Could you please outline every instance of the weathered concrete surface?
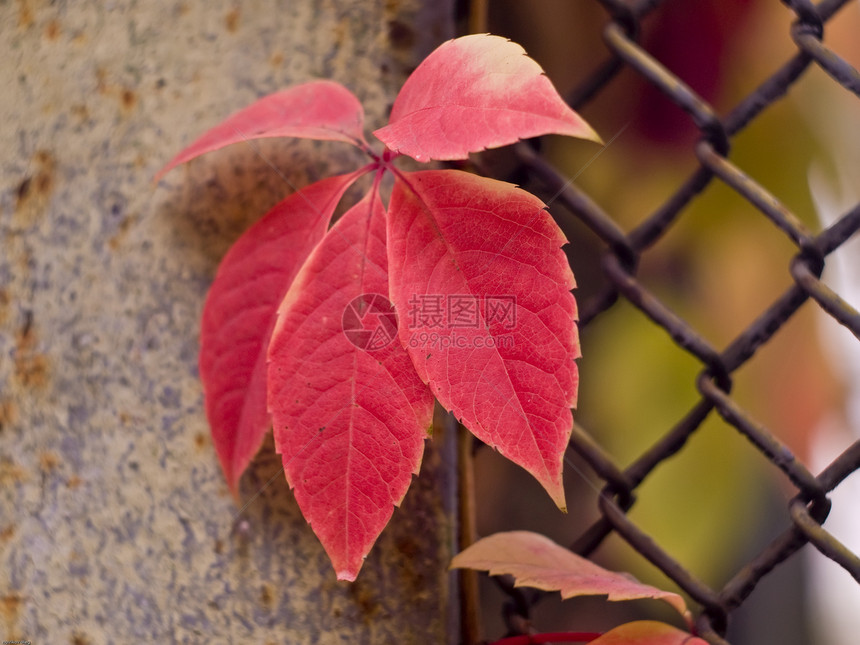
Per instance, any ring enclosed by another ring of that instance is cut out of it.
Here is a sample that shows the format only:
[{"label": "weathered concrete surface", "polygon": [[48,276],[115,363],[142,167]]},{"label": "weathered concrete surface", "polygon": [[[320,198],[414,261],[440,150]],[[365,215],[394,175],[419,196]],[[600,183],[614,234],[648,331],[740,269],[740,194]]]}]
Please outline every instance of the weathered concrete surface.
[{"label": "weathered concrete surface", "polygon": [[310,78],[332,78],[347,84],[366,105],[370,127],[380,126],[406,70],[448,34],[445,3],[430,2],[438,16],[415,17],[418,0],[381,2],[317,0],[49,2],[42,0],[0,1],[0,504],[0,639],[49,643],[429,643],[444,642],[451,593],[445,571],[450,555],[449,462],[443,465],[437,440],[425,460],[423,472],[370,556],[356,584],[338,583],[321,547],[301,517],[273,456],[261,455],[243,482],[244,500],[263,490],[240,515],[227,492],[208,435],[197,372],[198,322],[202,302],[220,257],[242,229],[295,186],[355,165],[355,156],[336,144],[267,142],[256,149],[242,145],[175,170],[156,189],[151,176],[169,157],[207,127],[261,95]]}]

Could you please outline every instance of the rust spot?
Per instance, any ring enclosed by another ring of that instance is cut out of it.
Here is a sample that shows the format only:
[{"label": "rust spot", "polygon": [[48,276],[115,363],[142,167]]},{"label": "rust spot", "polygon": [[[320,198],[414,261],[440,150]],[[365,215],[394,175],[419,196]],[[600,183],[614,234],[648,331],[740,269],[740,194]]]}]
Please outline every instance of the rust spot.
[{"label": "rust spot", "polygon": [[23,603],[23,598],[17,594],[10,594],[0,597],[0,613],[3,617],[8,631],[12,631],[12,627],[18,622],[18,616]]},{"label": "rust spot", "polygon": [[137,222],[137,216],[135,215],[124,217],[119,224],[117,232],[108,240],[109,247],[114,251],[117,251],[126,237],[133,224]]},{"label": "rust spot", "polygon": [[132,90],[127,88],[123,88],[120,93],[120,98],[121,104],[124,110],[130,111],[136,106],[137,98],[136,93]]},{"label": "rust spot", "polygon": [[28,198],[31,189],[32,177],[26,177],[18,186],[16,190],[16,200],[18,204],[19,204]]},{"label": "rust spot", "polygon": [[240,18],[240,9],[236,7],[226,14],[225,19],[225,25],[227,29],[230,33],[235,33],[238,29],[239,22]]},{"label": "rust spot", "polygon": [[39,454],[39,467],[44,473],[49,474],[59,467],[61,460],[57,454],[49,451],[46,451]]},{"label": "rust spot", "polygon": [[54,19],[49,22],[45,28],[44,33],[44,37],[49,40],[53,41],[57,39],[60,35],[61,31],[59,21]]},{"label": "rust spot", "polygon": [[26,0],[19,0],[19,9],[18,24],[21,29],[27,29],[33,24],[34,20],[31,8]]},{"label": "rust spot", "polygon": [[278,68],[283,64],[284,60],[284,55],[280,52],[275,52],[270,58],[270,63],[273,67]]},{"label": "rust spot", "polygon": [[9,308],[11,301],[8,291],[5,289],[0,289],[0,324],[4,323],[8,316]]},{"label": "rust spot", "polygon": [[263,583],[261,587],[259,599],[262,606],[268,609],[272,608],[274,604],[274,594],[271,585],[267,583]]},{"label": "rust spot", "polygon": [[214,548],[213,549],[215,553],[219,555],[223,554],[224,550],[224,544],[223,540],[220,539],[216,539],[214,544]]},{"label": "rust spot", "polygon": [[131,417],[127,412],[121,411],[120,410],[119,417],[120,422],[123,426],[127,426],[131,421]]},{"label": "rust spot", "polygon": [[19,219],[26,221],[32,219],[43,211],[53,188],[55,167],[55,161],[52,155],[44,150],[40,150],[34,155],[35,172],[21,180],[16,189],[16,204],[15,211]]},{"label": "rust spot", "polygon": [[396,549],[406,558],[411,561],[418,557],[421,551],[421,544],[412,536],[405,535],[400,537],[396,541]]},{"label": "rust spot", "polygon": [[5,399],[0,401],[0,432],[2,432],[5,427],[13,424],[18,420],[18,412],[17,407],[12,399]]},{"label": "rust spot", "polygon": [[0,530],[0,543],[6,543],[11,540],[14,535],[15,531],[14,527],[11,525]]},{"label": "rust spot", "polygon": [[74,632],[70,640],[70,645],[89,645],[90,641],[86,636],[78,632]]},{"label": "rust spot", "polygon": [[23,482],[26,478],[26,472],[9,458],[2,458],[0,461],[0,484],[7,486],[17,483]]},{"label": "rust spot", "polygon": [[71,475],[66,482],[66,487],[72,490],[79,488],[82,482],[82,480],[76,475]]},{"label": "rust spot", "polygon": [[364,623],[368,625],[372,623],[374,618],[381,610],[381,606],[374,594],[373,588],[356,579],[348,588],[351,595],[362,617]]},{"label": "rust spot", "polygon": [[69,109],[70,114],[81,123],[83,123],[90,119],[90,115],[86,104],[81,103],[79,104],[72,104]]},{"label": "rust spot", "polygon": [[208,435],[202,432],[197,432],[194,437],[194,444],[197,449],[203,449],[207,445],[208,441]]},{"label": "rust spot", "polygon": [[17,355],[15,359],[15,376],[22,386],[31,389],[41,389],[48,383],[48,363],[47,359],[43,354],[24,352]]},{"label": "rust spot", "polygon": [[18,382],[25,387],[31,389],[43,388],[48,382],[48,360],[44,355],[35,351],[37,338],[32,318],[32,314],[28,314],[17,338],[17,344],[14,361],[14,374]]}]

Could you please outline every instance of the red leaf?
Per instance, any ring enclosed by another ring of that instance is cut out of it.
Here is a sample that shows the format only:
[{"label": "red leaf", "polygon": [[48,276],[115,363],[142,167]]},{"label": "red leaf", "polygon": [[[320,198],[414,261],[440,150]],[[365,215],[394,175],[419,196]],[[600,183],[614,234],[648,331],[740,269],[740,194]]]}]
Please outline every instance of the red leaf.
[{"label": "red leaf", "polygon": [[418,379],[407,354],[397,340],[394,313],[385,296],[388,292],[384,213],[376,188],[340,219],[313,252],[279,308],[278,321],[269,350],[269,401],[277,450],[282,454],[286,474],[301,510],[326,549],[339,579],[354,580],[369,550],[406,493],[412,474],[417,474],[432,415],[433,399],[427,387]]},{"label": "red leaf", "polygon": [[590,645],[708,645],[706,641],[665,623],[654,621],[635,621],[618,626],[592,641]]},{"label": "red leaf", "polygon": [[664,600],[689,621],[689,613],[681,596],[639,582],[627,574],[612,572],[601,567],[557,544],[543,535],[526,531],[514,531],[495,534],[477,541],[453,558],[451,567],[490,571],[490,575],[510,574],[516,579],[515,586],[526,586],[548,591],[560,591],[563,599],[586,595],[607,595],[610,601],[652,598]]},{"label": "red leaf", "polygon": [[575,300],[569,291],[575,283],[561,246],[567,242],[538,199],[512,185],[458,171],[444,170],[402,173],[393,190],[388,221],[389,259],[392,298],[401,318],[399,334],[422,380],[428,383],[440,403],[454,413],[479,438],[534,475],[563,510],[562,461],[572,427],[571,405],[575,405],[578,375],[574,359],[579,356]]},{"label": "red leaf", "polygon": [[302,264],[315,245],[323,238],[334,209],[346,190],[364,170],[325,179],[296,192],[278,204],[239,238],[222,260],[205,302],[201,324],[200,374],[205,393],[206,411],[212,433],[214,445],[231,491],[236,495],[238,480],[257,451],[270,424],[266,406],[266,348],[274,325],[277,308]]},{"label": "red leaf", "polygon": [[521,139],[551,133],[580,137],[599,141],[599,137],[583,119],[567,106],[537,63],[526,55],[522,47],[501,37],[483,34],[466,36],[446,42],[429,55],[408,78],[394,104],[388,125],[373,133],[393,151],[408,155],[419,161],[465,159],[469,153],[513,143]]},{"label": "red leaf", "polygon": [[363,136],[363,125],[364,115],[362,106],[351,92],[337,82],[321,80],[300,84],[264,97],[236,113],[205,133],[171,160],[155,177],[156,181],[174,167],[205,153],[251,139],[271,137],[298,137],[314,139],[344,141],[360,147],[366,147]]}]

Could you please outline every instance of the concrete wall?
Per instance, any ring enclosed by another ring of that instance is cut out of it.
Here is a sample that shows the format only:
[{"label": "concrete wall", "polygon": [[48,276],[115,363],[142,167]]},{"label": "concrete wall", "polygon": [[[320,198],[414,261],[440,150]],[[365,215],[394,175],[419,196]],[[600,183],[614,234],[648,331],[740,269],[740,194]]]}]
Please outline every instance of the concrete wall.
[{"label": "concrete wall", "polygon": [[452,463],[443,435],[429,446],[422,474],[371,554],[356,584],[338,583],[322,549],[301,516],[269,444],[243,479],[242,498],[252,502],[240,513],[227,491],[209,437],[197,372],[198,324],[202,303],[220,257],[247,225],[295,187],[356,165],[355,153],[337,144],[273,141],[221,151],[170,173],[157,188],[151,182],[156,169],[202,131],[259,96],[310,78],[333,78],[350,87],[366,105],[370,129],[380,126],[408,69],[450,33],[450,3],[358,0],[144,1],[5,1],[0,2],[0,469],[0,639],[77,644],[152,642],[221,643],[434,643],[456,638],[445,625],[455,621],[447,568],[451,548]]}]

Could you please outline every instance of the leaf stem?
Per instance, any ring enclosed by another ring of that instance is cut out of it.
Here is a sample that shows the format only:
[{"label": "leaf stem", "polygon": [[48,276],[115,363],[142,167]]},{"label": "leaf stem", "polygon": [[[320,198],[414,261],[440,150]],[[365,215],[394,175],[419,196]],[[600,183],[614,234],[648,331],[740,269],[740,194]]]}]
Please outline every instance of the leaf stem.
[{"label": "leaf stem", "polygon": [[[458,507],[459,530],[458,535],[458,551],[462,551],[477,540],[477,534],[475,512],[475,491],[474,487],[473,440],[471,433],[461,424],[454,421],[457,429],[458,493],[459,502]],[[463,642],[468,645],[481,642],[480,625],[480,607],[477,570],[460,570],[460,586],[462,610],[462,630]]]}]

